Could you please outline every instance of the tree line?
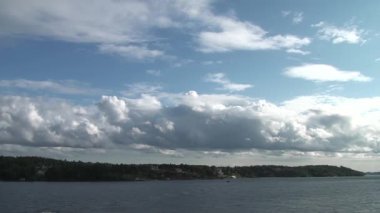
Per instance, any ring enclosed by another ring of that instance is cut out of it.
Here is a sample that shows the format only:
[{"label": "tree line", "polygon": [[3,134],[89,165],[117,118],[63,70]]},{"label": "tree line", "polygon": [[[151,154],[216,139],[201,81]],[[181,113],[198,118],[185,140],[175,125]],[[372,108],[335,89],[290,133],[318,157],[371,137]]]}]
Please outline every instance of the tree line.
[{"label": "tree line", "polygon": [[363,172],[356,171],[349,168],[325,165],[301,166],[294,167],[273,165],[255,166],[216,167],[216,166],[176,164],[122,164],[96,163],[76,161],[57,160],[48,158],[36,157],[18,157],[0,156],[0,180],[7,181],[129,181],[152,180],[174,180],[197,179],[247,178],[262,177],[317,177],[340,176],[364,176]]}]

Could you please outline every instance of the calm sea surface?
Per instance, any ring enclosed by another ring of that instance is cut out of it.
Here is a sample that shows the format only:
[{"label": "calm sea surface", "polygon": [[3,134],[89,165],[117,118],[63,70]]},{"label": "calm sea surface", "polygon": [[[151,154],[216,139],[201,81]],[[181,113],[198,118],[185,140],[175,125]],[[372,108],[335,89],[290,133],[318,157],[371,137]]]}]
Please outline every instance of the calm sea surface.
[{"label": "calm sea surface", "polygon": [[225,180],[160,181],[134,182],[68,182],[53,183],[41,182],[0,182],[0,212],[4,213],[19,212],[109,212],[159,212],[166,213],[177,212],[181,213],[188,212],[272,212],[380,212],[380,176],[365,176],[367,177],[331,178],[265,178],[233,180],[229,182]]}]

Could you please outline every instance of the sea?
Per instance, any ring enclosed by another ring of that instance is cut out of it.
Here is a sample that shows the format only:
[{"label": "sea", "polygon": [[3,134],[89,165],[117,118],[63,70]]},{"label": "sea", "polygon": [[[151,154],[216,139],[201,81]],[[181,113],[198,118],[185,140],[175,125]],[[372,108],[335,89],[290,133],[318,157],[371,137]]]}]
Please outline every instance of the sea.
[{"label": "sea", "polygon": [[363,177],[334,177],[280,178],[262,178],[219,180],[144,181],[134,182],[0,182],[0,213],[22,212],[45,213],[71,212],[110,213],[114,212],[141,213],[224,213],[231,212],[235,213],[250,212],[332,212],[380,212],[380,176],[365,176]]}]

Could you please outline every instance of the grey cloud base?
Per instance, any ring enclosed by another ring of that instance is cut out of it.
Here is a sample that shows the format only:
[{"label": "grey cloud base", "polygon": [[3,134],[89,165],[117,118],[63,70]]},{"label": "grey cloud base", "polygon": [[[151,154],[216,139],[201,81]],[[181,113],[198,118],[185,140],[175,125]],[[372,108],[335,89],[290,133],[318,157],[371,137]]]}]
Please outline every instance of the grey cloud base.
[{"label": "grey cloud base", "polygon": [[[253,149],[274,151],[289,150],[309,152],[375,153],[379,152],[380,126],[375,118],[379,116],[373,109],[380,106],[380,98],[366,99],[353,99],[325,96],[317,96],[301,97],[285,102],[278,106],[263,100],[256,100],[241,96],[231,95],[198,95],[194,90],[185,94],[169,94],[159,96],[143,95],[139,98],[133,99],[111,96],[103,96],[97,104],[92,106],[80,106],[61,100],[45,98],[37,98],[14,96],[0,96],[0,143],[30,147],[60,147],[88,149],[96,148],[107,149],[120,148],[127,149],[156,151],[168,155],[175,154],[175,150],[183,150],[209,152],[216,151],[227,153],[248,151]],[[368,107],[354,110],[355,106],[363,105]]]}]

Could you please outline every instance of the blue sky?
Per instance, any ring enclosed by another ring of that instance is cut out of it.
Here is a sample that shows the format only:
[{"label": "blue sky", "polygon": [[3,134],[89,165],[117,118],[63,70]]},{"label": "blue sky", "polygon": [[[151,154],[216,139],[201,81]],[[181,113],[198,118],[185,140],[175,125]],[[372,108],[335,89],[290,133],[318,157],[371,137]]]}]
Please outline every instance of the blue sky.
[{"label": "blue sky", "polygon": [[0,154],[21,155],[40,155],[59,158],[117,162],[162,162],[233,165],[262,164],[282,164],[295,165],[324,163],[343,165],[370,170],[376,169],[380,145],[379,98],[380,31],[378,23],[378,1],[240,1],[215,0],[179,1],[170,0],[160,1],[33,1],[5,0],[0,3],[0,119]]}]

